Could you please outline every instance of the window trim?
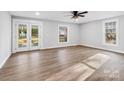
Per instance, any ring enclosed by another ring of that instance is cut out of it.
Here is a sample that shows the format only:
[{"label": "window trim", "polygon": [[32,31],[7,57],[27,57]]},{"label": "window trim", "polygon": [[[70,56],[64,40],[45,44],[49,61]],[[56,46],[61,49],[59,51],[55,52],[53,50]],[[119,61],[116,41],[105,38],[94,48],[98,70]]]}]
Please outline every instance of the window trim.
[{"label": "window trim", "polygon": [[[119,40],[118,35],[119,37],[119,19],[113,19],[111,20],[104,20],[102,25],[103,27],[103,37],[102,35],[103,39],[103,43],[104,45],[113,46],[118,46],[119,42],[118,38]],[[116,22],[116,44],[112,44],[106,43],[105,38],[105,32],[106,34],[105,29],[105,23],[109,23],[110,22]]]},{"label": "window trim", "polygon": [[[69,25],[65,25],[59,24],[58,27],[58,43],[61,44],[65,44],[69,42]],[[67,42],[60,42],[59,38],[60,34],[59,26],[60,27],[62,27],[60,26],[67,27]]]}]

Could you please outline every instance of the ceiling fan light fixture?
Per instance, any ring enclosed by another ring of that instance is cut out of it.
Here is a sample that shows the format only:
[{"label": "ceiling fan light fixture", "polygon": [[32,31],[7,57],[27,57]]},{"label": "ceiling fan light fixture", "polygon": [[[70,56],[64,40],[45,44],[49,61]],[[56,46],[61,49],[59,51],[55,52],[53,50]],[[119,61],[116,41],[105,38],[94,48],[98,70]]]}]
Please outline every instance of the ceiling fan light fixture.
[{"label": "ceiling fan light fixture", "polygon": [[75,16],[71,18],[75,20],[73,21],[79,21],[79,17],[78,16]]},{"label": "ceiling fan light fixture", "polygon": [[77,18],[72,20],[76,22],[80,20]]},{"label": "ceiling fan light fixture", "polygon": [[76,16],[75,21],[79,21],[79,18],[77,17]]}]

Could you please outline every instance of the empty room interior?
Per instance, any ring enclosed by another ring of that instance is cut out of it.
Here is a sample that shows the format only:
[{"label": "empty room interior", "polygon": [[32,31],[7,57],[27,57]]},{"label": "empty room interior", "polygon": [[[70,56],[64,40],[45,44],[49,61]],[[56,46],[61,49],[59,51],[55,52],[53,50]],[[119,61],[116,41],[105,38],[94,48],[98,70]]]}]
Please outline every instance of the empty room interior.
[{"label": "empty room interior", "polygon": [[124,79],[124,20],[124,11],[0,11],[0,81],[123,81]]}]

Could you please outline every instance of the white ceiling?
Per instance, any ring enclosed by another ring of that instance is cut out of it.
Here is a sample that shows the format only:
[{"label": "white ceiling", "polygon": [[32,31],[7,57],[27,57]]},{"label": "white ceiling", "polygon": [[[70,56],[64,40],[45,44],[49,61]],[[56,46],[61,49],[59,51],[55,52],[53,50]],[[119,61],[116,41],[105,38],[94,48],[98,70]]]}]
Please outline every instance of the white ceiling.
[{"label": "white ceiling", "polygon": [[35,15],[35,11],[11,11],[10,14],[14,16],[27,17],[40,19],[44,19],[58,21],[73,23],[83,23],[91,21],[103,19],[117,16],[124,15],[124,11],[88,11],[87,15],[86,13],[85,15],[86,16],[78,19],[80,20],[76,21],[72,20],[70,14],[71,16],[71,12],[69,11],[40,11],[40,15],[38,16]]}]

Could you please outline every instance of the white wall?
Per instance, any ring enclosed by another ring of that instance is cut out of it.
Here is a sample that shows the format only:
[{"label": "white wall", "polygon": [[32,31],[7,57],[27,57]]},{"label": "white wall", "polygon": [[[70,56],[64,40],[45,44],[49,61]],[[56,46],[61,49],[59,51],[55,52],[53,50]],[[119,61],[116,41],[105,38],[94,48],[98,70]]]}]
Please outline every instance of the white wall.
[{"label": "white wall", "polygon": [[[80,44],[82,45],[98,48],[108,50],[118,52],[124,53],[124,16],[118,16],[120,17],[110,18],[108,19],[119,19],[119,31],[118,29],[119,34],[119,38],[118,42],[119,40],[118,44],[119,42],[118,46],[112,46],[104,45],[103,42],[103,30],[102,23],[104,20],[95,21],[86,23],[84,24],[80,24]],[[106,18],[105,20],[107,20]]]},{"label": "white wall", "polygon": [[[78,45],[79,43],[79,26],[76,24],[63,23],[59,22],[48,21],[44,21],[43,24],[43,48],[49,48],[56,47],[69,46]],[[59,38],[58,29],[58,25],[68,25],[69,26],[68,39],[68,43],[59,43]]]},{"label": "white wall", "polygon": [[[79,25],[77,24],[68,23],[55,21],[45,20],[32,19],[19,17],[11,17],[14,19],[19,19],[29,21],[27,20],[31,21],[35,20],[36,21],[41,21],[43,24],[43,32],[42,30],[43,34],[42,32],[43,36],[42,34],[43,38],[42,36],[41,41],[43,40],[43,42],[41,42],[42,46],[43,46],[42,49],[51,48],[61,47],[65,46],[63,47],[68,46],[79,45]],[[68,42],[66,43],[61,43],[60,45],[59,41],[59,37],[58,26],[61,25],[65,25],[69,26],[68,38]]]},{"label": "white wall", "polygon": [[6,63],[6,61],[10,55],[11,53],[11,18],[9,14],[7,13],[9,12],[0,12],[0,69],[4,63],[5,61]]},{"label": "white wall", "polygon": [[[124,25],[123,27],[124,23],[124,16],[118,16],[120,17],[110,18],[109,17],[109,21],[111,19],[119,19],[119,42],[118,46],[112,46],[104,45],[103,42],[103,29],[102,24],[104,20],[100,20],[86,23],[78,25],[79,24],[74,24],[61,22],[45,20],[37,20],[43,22],[43,38],[40,39],[43,39],[43,48],[50,48],[66,46],[79,45],[79,44],[84,45],[85,45],[97,48],[109,50],[117,52],[124,52],[124,36],[123,38],[124,32]],[[69,27],[69,38],[68,36],[69,42],[67,43],[60,44],[58,41],[58,25],[68,25]],[[28,18],[13,17],[13,18],[20,19],[24,19],[29,20]],[[35,19],[30,19],[30,20],[34,20]],[[105,20],[107,20],[106,18]]]}]

